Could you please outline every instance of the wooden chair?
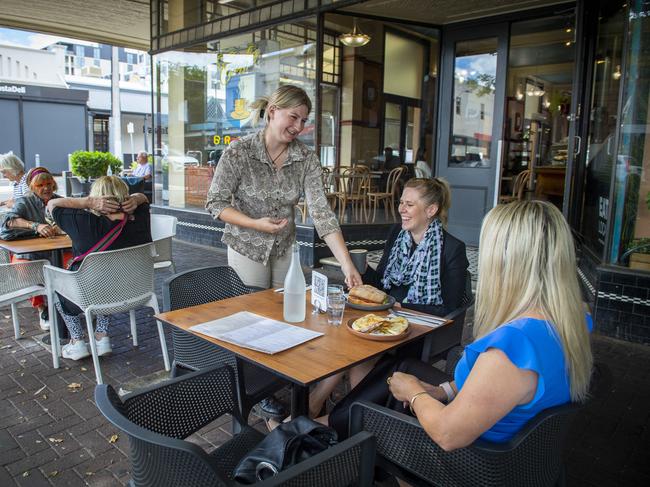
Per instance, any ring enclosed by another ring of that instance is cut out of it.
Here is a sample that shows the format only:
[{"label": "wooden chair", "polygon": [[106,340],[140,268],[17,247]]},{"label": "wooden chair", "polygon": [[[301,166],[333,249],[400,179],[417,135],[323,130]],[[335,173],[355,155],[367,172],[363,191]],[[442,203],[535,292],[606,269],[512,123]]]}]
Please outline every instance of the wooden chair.
[{"label": "wooden chair", "polygon": [[499,197],[499,203],[507,203],[518,200],[523,200],[525,191],[530,181],[531,175],[531,170],[524,170],[516,176],[514,181],[512,195],[503,195]]},{"label": "wooden chair", "polygon": [[405,168],[401,166],[391,170],[388,175],[386,185],[386,192],[371,192],[367,193],[369,206],[372,206],[372,222],[374,222],[376,217],[376,211],[380,201],[383,201],[385,210],[387,217],[389,205],[390,205],[391,214],[394,221],[396,219],[395,206],[395,195],[398,189],[400,178]]},{"label": "wooden chair", "polygon": [[[332,173],[328,167],[322,167],[321,170],[322,171],[321,176],[324,189],[327,200],[333,211],[335,206],[336,198],[335,194],[330,192],[332,183]],[[307,218],[308,214],[308,210],[305,199],[303,195],[295,206],[299,212],[301,216],[301,222],[306,223]]]},{"label": "wooden chair", "polygon": [[352,214],[355,219],[360,220],[362,213],[365,223],[368,219],[367,197],[370,184],[370,173],[368,167],[358,166],[360,167],[346,168],[340,177],[339,181],[342,186],[342,191],[337,192],[337,200],[339,204],[339,219],[343,220],[348,203],[351,205]]}]

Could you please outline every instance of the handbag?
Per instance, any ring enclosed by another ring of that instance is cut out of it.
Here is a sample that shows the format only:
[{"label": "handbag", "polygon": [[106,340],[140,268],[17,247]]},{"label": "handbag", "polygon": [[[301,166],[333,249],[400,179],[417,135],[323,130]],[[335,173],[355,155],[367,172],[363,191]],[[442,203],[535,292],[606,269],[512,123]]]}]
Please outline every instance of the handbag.
[{"label": "handbag", "polygon": [[287,423],[283,423],[267,435],[255,448],[242,458],[234,471],[234,480],[244,484],[251,484],[273,476],[279,472],[323,451],[331,446],[337,444],[337,434],[333,429],[312,420],[305,416],[300,416]]},{"label": "handbag", "polygon": [[124,228],[128,219],[126,215],[122,220],[121,220],[112,228],[95,244],[88,250],[82,254],[79,255],[70,260],[67,267],[67,271],[77,262],[83,261],[84,258],[91,253],[99,251],[100,252],[108,249],[119,236]]}]

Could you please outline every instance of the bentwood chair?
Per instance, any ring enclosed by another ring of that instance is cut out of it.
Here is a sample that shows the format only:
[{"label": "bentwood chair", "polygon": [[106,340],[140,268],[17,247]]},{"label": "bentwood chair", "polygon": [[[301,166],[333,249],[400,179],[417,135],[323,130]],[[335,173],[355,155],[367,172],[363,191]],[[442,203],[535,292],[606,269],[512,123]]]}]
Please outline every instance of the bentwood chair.
[{"label": "bentwood chair", "polygon": [[172,241],[176,234],[177,218],[169,215],[151,214],[150,221],[152,240],[155,245],[157,255],[154,258],[154,268],[158,269],[170,267],[175,274],[176,270],[172,255]]},{"label": "bentwood chair", "polygon": [[[172,370],[172,377],[191,371],[201,370],[218,365],[230,365],[235,373],[236,390],[242,414],[246,419],[250,411],[255,404],[289,384],[277,376],[248,362],[237,359],[233,353],[176,327],[171,327],[174,355]],[[163,311],[171,311],[251,293],[253,289],[245,286],[233,268],[226,266],[216,266],[191,270],[171,276],[163,283]]]},{"label": "bentwood chair", "polygon": [[512,195],[503,195],[499,197],[499,203],[508,203],[513,201],[522,200],[524,199],[524,194],[529,183],[531,178],[531,170],[524,170],[517,175],[514,181]]},{"label": "bentwood chair", "polygon": [[[87,330],[98,385],[103,382],[93,328],[93,315],[109,315],[129,311],[132,337],[134,346],[138,346],[135,309],[147,306],[153,308],[155,314],[159,312],[158,302],[154,289],[154,273],[153,256],[155,251],[153,242],[123,249],[92,253],[86,256],[77,271],[70,271],[48,265],[44,266],[44,274],[48,297],[49,310],[54,310],[54,303],[62,296],[79,306],[85,314]],[[52,336],[52,351],[54,358],[54,367],[58,369],[58,358],[61,354],[56,323],[58,313],[50,313],[54,320],[50,328]],[[170,370],[169,358],[162,324],[157,320],[157,326],[163,357],[165,369]]]},{"label": "bentwood chair", "polygon": [[20,328],[17,304],[32,297],[40,295],[45,296],[47,293],[44,285],[43,266],[50,263],[46,260],[38,260],[26,262],[10,263],[10,253],[4,249],[0,249],[0,306],[10,305],[14,330],[14,336],[17,341],[20,337]]},{"label": "bentwood chair", "polygon": [[[229,366],[201,370],[162,383],[136,393],[130,394],[121,399],[110,385],[98,385],[95,390],[95,401],[98,408],[108,421],[128,436],[132,478],[130,485],[137,487],[171,487],[236,486],[243,485],[233,480],[233,472],[239,461],[264,438],[264,434],[248,426],[239,411],[235,400],[233,371]],[[363,432],[283,471],[272,477],[256,484],[260,486],[315,486],[332,487],[356,485],[366,487],[372,485],[374,458],[374,440],[370,434]],[[196,444],[184,439],[226,414],[230,414],[240,432],[210,453]]]},{"label": "bentwood chair", "polygon": [[390,209],[393,220],[396,220],[395,205],[395,197],[397,192],[400,179],[405,169],[404,165],[391,170],[387,176],[385,192],[370,192],[367,194],[369,206],[372,206],[372,222],[375,222],[377,207],[379,206],[379,202],[383,202],[386,216],[388,216],[388,209]]},{"label": "bentwood chair", "polygon": [[339,178],[342,185],[342,190],[337,196],[339,207],[339,220],[343,220],[348,204],[350,204],[352,217],[361,222],[362,217],[366,223],[368,221],[367,196],[370,186],[370,174],[367,166],[357,166],[345,169]]}]

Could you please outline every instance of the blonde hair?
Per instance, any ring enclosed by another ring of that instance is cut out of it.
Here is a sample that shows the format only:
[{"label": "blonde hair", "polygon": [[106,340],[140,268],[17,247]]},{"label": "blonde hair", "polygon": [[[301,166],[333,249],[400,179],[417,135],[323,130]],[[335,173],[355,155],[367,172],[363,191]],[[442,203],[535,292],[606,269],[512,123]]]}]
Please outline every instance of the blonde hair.
[{"label": "blonde hair", "polygon": [[447,181],[441,178],[412,178],[406,182],[404,188],[412,188],[418,190],[422,199],[424,200],[426,208],[435,203],[438,207],[438,211],[437,216],[446,228],[448,218],[448,214],[451,203],[451,193],[449,185]]},{"label": "blonde hair", "polygon": [[31,191],[34,192],[34,187],[46,181],[51,180],[54,184],[54,191],[58,191],[58,186],[55,179],[47,168],[40,166],[29,169],[26,178],[26,183]]},{"label": "blonde hair", "polygon": [[[116,202],[120,204],[124,202],[129,197],[129,189],[127,184],[120,178],[116,176],[103,176],[95,180],[90,189],[89,196],[94,197],[109,197],[115,199]],[[101,213],[91,210],[94,214],[98,215]]]},{"label": "blonde hair", "polygon": [[0,170],[5,170],[11,173],[13,177],[17,177],[20,174],[25,172],[24,163],[11,151],[4,154],[0,154]]},{"label": "blonde hair", "polygon": [[522,201],[494,207],[485,217],[481,231],[479,247],[478,281],[475,320],[473,332],[475,340],[484,336],[500,326],[526,314],[529,310],[539,310],[556,330],[561,342],[567,366],[572,401],[583,401],[587,395],[593,360],[577,274],[574,244],[569,227],[560,211],[550,203],[539,201]]},{"label": "blonde hair", "polygon": [[268,108],[274,106],[280,109],[294,108],[300,106],[305,105],[309,114],[312,109],[312,104],[310,99],[306,92],[301,88],[294,85],[283,85],[274,91],[269,97],[263,96],[259,98],[250,105],[256,112],[253,118],[253,126],[257,125],[262,118],[268,123],[269,121],[269,115]]}]

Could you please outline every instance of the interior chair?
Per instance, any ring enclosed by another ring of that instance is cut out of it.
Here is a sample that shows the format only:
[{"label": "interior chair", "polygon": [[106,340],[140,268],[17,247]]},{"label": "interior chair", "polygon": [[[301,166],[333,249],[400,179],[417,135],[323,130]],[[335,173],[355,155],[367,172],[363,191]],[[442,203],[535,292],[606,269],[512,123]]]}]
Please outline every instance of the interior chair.
[{"label": "interior chair", "polygon": [[[95,390],[95,401],[98,408],[108,421],[128,436],[132,478],[130,484],[139,487],[175,487],[232,486],[243,485],[233,481],[233,471],[243,456],[254,448],[265,437],[262,433],[248,426],[236,408],[233,371],[230,367],[224,366],[202,370],[167,381],[136,393],[130,394],[121,399],[110,385],[98,385]],[[361,433],[279,473],[275,476],[256,484],[260,486],[278,486],[282,485],[335,487],[353,485],[372,486],[374,455],[374,440],[369,433]],[[233,421],[239,423],[239,433],[209,454],[195,443],[184,441],[187,437],[225,414],[230,414]]]},{"label": "interior chair", "polygon": [[466,272],[465,291],[460,306],[449,313],[444,318],[452,321],[452,323],[436,329],[434,333],[428,335],[425,339],[422,354],[422,360],[428,363],[432,363],[446,356],[451,349],[461,344],[463,333],[466,314],[467,310],[474,304],[474,296],[472,290],[472,274],[468,271]]},{"label": "interior chair", "polygon": [[[235,372],[236,389],[242,415],[247,418],[253,406],[261,400],[288,385],[286,381],[268,371],[250,363],[239,359],[231,352],[192,334],[170,326],[174,352],[174,358],[172,366],[172,378],[188,371],[194,371],[218,365],[230,365]],[[251,293],[254,289],[247,287],[232,268],[227,266],[216,266],[191,270],[171,276],[163,284],[163,308],[165,312],[198,305]]]},{"label": "interior chair", "polygon": [[478,439],[470,446],[447,452],[438,446],[426,433],[416,418],[370,402],[357,402],[351,406],[350,435],[366,430],[375,435],[377,442],[377,466],[413,485],[452,486],[552,486],[562,482],[564,475],[562,460],[562,453],[571,420],[582,406],[572,403],[544,410],[532,419],[510,441],[503,443],[493,443]]},{"label": "interior chair", "polygon": [[395,205],[395,197],[398,190],[398,186],[402,173],[405,171],[404,166],[400,166],[391,170],[388,174],[386,182],[386,187],[384,192],[369,192],[367,195],[369,204],[372,208],[372,222],[375,222],[377,207],[379,206],[379,202],[383,202],[386,216],[388,216],[388,209],[390,209],[393,220],[396,220]]},{"label": "interior chair", "polygon": [[[51,311],[61,295],[75,303],[83,310],[86,319],[88,339],[90,344],[97,383],[103,383],[94,335],[92,317],[99,314],[108,315],[129,311],[133,346],[138,346],[135,309],[147,306],[153,308],[155,314],[159,312],[158,302],[154,289],[154,274],[153,257],[155,250],[153,242],[123,249],[92,253],[86,256],[78,270],[70,271],[48,265],[43,267],[48,299],[48,306]],[[58,358],[61,354],[56,323],[58,313],[50,313],[54,320],[50,328],[52,336],[52,351],[55,363],[54,367],[58,368]],[[162,325],[158,320],[157,325],[165,369],[170,370],[169,358]]]},{"label": "interior chair", "polygon": [[[336,198],[335,194],[331,192],[332,178],[332,173],[328,167],[321,167],[321,177],[326,197],[329,204],[332,209],[334,209],[335,202]],[[304,195],[302,195],[298,203],[295,205],[301,216],[301,222],[305,224],[308,216],[308,210],[306,202]]]},{"label": "interior chair", "polygon": [[176,270],[172,255],[172,241],[176,234],[177,218],[169,215],[153,214],[150,217],[151,232],[157,255],[154,258],[154,268],[159,269],[171,266],[172,271],[176,273]]},{"label": "interior chair", "polygon": [[17,309],[17,303],[24,301],[32,297],[40,295],[45,296],[47,293],[44,285],[43,266],[50,263],[46,260],[38,260],[27,262],[22,262],[10,263],[10,253],[4,249],[0,249],[0,306],[10,305],[14,330],[14,336],[17,341],[20,337],[20,330],[19,317]]},{"label": "interior chair", "polygon": [[519,201],[523,200],[526,189],[530,182],[531,176],[531,170],[528,169],[521,172],[517,175],[514,181],[512,193],[511,195],[502,195],[498,198],[500,203],[507,203],[519,200]]},{"label": "interior chair", "polygon": [[367,197],[370,187],[370,173],[367,166],[357,166],[350,168],[346,168],[341,175],[340,182],[342,185],[341,191],[337,194],[337,198],[339,206],[339,220],[343,220],[348,204],[350,204],[353,218],[360,222],[362,217],[367,224],[368,218]]}]

